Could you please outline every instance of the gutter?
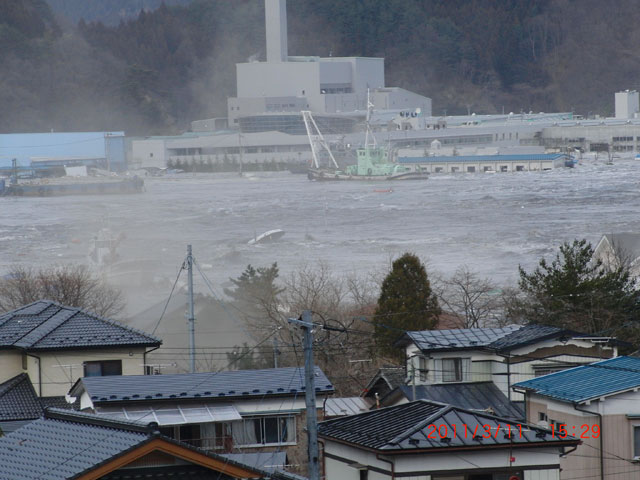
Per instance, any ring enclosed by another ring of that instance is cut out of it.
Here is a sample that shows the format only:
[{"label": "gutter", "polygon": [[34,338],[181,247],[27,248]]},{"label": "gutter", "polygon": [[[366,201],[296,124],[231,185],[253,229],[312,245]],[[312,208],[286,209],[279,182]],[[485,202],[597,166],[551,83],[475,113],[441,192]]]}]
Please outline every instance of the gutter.
[{"label": "gutter", "polygon": [[26,351],[25,350],[25,354],[29,357],[35,358],[37,360],[38,366],[38,394],[39,398],[44,396],[42,390],[42,382],[41,359],[39,356],[31,354]]},{"label": "gutter", "polygon": [[597,412],[593,412],[586,410],[578,408],[578,404],[574,402],[573,406],[576,411],[598,416],[599,418],[600,435],[599,436],[600,450],[599,454],[600,458],[600,479],[605,480],[604,471],[604,452],[603,447],[604,449],[603,435],[604,437],[602,415]]},{"label": "gutter", "polygon": [[385,458],[381,458],[381,454],[377,453],[376,454],[376,459],[390,464],[391,468],[391,480],[395,480],[395,465],[393,461]]},{"label": "gutter", "polygon": [[145,350],[143,353],[143,374],[146,374],[146,367],[147,363],[146,358],[147,358],[147,354],[152,352],[160,348],[161,345],[156,346],[158,347],[153,348],[150,350]]}]

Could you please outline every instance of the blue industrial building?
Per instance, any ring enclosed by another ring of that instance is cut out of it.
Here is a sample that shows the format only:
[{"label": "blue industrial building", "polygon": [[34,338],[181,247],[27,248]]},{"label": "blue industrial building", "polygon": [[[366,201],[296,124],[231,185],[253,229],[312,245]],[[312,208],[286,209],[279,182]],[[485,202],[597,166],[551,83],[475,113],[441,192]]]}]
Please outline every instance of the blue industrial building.
[{"label": "blue industrial building", "polygon": [[23,170],[45,171],[58,169],[65,166],[74,166],[83,165],[115,171],[126,170],[125,141],[124,132],[52,132],[50,133],[32,133],[0,134],[0,171],[7,171],[12,169],[13,160],[16,160],[17,167]]}]

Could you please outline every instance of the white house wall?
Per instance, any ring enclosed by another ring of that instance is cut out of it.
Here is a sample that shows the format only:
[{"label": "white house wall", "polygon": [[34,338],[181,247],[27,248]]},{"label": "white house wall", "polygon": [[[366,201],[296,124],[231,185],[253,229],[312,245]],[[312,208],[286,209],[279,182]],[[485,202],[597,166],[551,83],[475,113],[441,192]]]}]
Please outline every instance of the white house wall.
[{"label": "white house wall", "polygon": [[15,351],[7,350],[0,353],[0,384],[18,375],[23,372],[22,363],[22,353],[16,350]]},{"label": "white house wall", "polygon": [[[143,356],[145,348],[128,348],[124,349],[81,351],[66,351],[42,352],[36,356],[40,358],[28,357],[28,372],[35,389],[39,396],[62,396],[68,393],[71,386],[84,375],[83,364],[89,361],[122,360],[122,375],[144,375]],[[42,393],[39,389],[39,375],[38,366],[39,360],[41,364]]]},{"label": "white house wall", "polygon": [[[633,426],[640,426],[640,419],[627,418],[627,414],[640,414],[640,392],[630,392],[606,398],[602,401],[595,401],[587,405],[580,405],[579,408],[603,414],[602,438],[604,445],[604,463],[605,479],[626,480],[637,480],[640,476],[640,464],[632,463],[633,455]],[[527,417],[533,423],[538,423],[538,414],[542,412],[546,414],[549,421],[565,424],[567,432],[581,439],[582,443],[575,452],[560,460],[562,470],[560,480],[578,479],[587,476],[598,480],[600,469],[600,439],[593,436],[593,425],[599,425],[600,420],[597,416],[575,410],[571,403],[561,402],[533,394],[527,400]]]},{"label": "white house wall", "polygon": [[[525,480],[559,480],[557,465],[559,464],[558,447],[553,448],[516,449],[511,453],[507,450],[484,450],[473,452],[430,454],[396,455],[385,454],[380,457],[393,461],[396,477],[424,480],[429,480],[433,471],[439,476],[453,475],[462,471],[473,473],[479,469],[518,469],[525,470]],[[358,466],[369,466],[368,479],[391,479],[391,464],[381,460],[373,453],[329,440],[324,440],[326,480],[360,480]],[[514,462],[509,461],[511,456],[515,458]]]},{"label": "white house wall", "polygon": [[[399,455],[395,457],[395,468],[396,474],[413,472],[417,473],[441,472],[467,470],[471,473],[476,469],[503,469],[508,468],[521,469],[544,466],[554,466],[559,464],[558,447],[553,448],[531,448],[515,449],[511,452],[507,449],[496,450],[484,449],[473,452],[467,452],[415,455]],[[510,462],[511,455],[515,458],[515,462]]]}]

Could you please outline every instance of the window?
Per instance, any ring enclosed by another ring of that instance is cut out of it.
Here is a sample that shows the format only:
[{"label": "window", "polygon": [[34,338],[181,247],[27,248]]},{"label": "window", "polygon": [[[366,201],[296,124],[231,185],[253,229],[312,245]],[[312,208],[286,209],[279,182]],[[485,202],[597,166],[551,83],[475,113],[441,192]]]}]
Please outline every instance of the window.
[{"label": "window", "polygon": [[249,417],[240,421],[232,422],[232,428],[233,442],[235,446],[262,445],[271,445],[296,443],[295,422],[295,417],[289,416],[277,416],[275,417]]},{"label": "window", "polygon": [[634,458],[639,458],[640,460],[640,426],[634,426],[633,429],[633,454]]},{"label": "window", "polygon": [[446,359],[442,359],[442,382],[458,382],[467,381],[470,363],[470,359],[456,358],[450,358]]},{"label": "window", "polygon": [[547,422],[548,420],[547,414],[544,412],[538,412],[538,421],[542,421]]},{"label": "window", "polygon": [[418,364],[419,380],[422,382],[426,382],[428,378],[427,358],[421,356],[419,357],[418,358]]},{"label": "window", "polygon": [[366,469],[363,469],[359,470],[359,480],[368,480],[368,470]]},{"label": "window", "polygon": [[182,425],[160,427],[160,432],[164,435],[169,437],[206,450],[221,450],[228,452],[232,450],[231,431],[230,423],[225,422],[219,422],[215,423],[198,423]]},{"label": "window", "polygon": [[108,360],[106,361],[96,361],[84,362],[84,377],[101,376],[122,375],[122,360]]},{"label": "window", "polygon": [[468,166],[467,168],[467,172],[472,173],[474,173],[476,170],[475,166]]}]

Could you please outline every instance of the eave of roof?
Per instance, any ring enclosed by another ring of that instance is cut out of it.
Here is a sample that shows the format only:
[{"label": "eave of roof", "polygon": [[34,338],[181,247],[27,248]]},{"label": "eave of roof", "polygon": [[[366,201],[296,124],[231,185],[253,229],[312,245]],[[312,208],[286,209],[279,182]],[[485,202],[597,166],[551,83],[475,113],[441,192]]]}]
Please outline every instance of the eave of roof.
[{"label": "eave of roof", "polygon": [[[640,389],[640,359],[633,357],[616,357],[564,370],[517,383],[513,387],[516,391],[520,390],[567,403],[576,405],[619,394]],[[609,370],[606,376],[601,372]],[[626,373],[629,378],[621,377]],[[584,393],[579,393],[580,389],[584,389]]]}]

